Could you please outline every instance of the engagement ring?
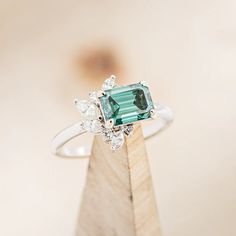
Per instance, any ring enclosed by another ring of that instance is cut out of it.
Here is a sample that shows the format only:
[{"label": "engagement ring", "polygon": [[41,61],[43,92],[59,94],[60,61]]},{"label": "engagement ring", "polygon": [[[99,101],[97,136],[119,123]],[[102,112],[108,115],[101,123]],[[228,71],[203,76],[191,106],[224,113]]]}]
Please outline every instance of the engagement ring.
[{"label": "engagement ring", "polygon": [[125,136],[131,136],[134,129],[134,123],[139,121],[151,119],[157,119],[151,125],[144,127],[143,132],[145,140],[146,139],[156,134],[171,123],[173,116],[171,110],[167,107],[153,102],[148,85],[144,81],[126,86],[118,86],[116,83],[116,79],[113,75],[104,81],[104,82],[100,91],[89,93],[89,100],[83,100],[75,99],[74,104],[81,114],[81,118],[80,121],[65,129],[55,136],[52,142],[52,152],[58,156],[71,157],[82,157],[90,155],[91,149],[84,146],[74,148],[72,147],[66,147],[65,144],[72,139],[87,132],[97,135],[102,135],[105,142],[110,144],[111,149],[115,151],[121,148],[125,140]]}]

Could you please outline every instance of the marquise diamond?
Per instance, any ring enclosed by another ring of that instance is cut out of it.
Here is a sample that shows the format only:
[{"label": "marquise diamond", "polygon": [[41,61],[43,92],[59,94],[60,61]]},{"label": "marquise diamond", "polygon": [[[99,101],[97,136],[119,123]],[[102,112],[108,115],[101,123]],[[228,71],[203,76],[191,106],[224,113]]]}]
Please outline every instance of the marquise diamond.
[{"label": "marquise diamond", "polygon": [[124,142],[124,134],[121,132],[115,132],[112,137],[111,142],[111,146],[112,150],[116,150],[122,147],[122,146]]},{"label": "marquise diamond", "polygon": [[89,107],[90,103],[86,100],[76,100],[75,103],[76,108],[82,113],[85,113]]},{"label": "marquise diamond", "polygon": [[115,85],[115,76],[111,75],[113,76],[111,76],[107,79],[105,80],[102,86],[103,91],[104,90],[107,90],[112,89]]},{"label": "marquise diamond", "polygon": [[99,118],[100,114],[101,114],[99,109],[98,108],[95,104],[91,104],[88,108],[85,113],[85,118],[91,120],[95,120]]}]

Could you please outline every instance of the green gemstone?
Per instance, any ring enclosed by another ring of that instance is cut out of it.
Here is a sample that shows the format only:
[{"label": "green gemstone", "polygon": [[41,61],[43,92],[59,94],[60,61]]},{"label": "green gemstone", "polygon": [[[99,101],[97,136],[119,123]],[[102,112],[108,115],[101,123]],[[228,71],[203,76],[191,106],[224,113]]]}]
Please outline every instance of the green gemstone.
[{"label": "green gemstone", "polygon": [[129,124],[135,122],[139,120],[150,119],[150,110],[154,108],[153,102],[148,87],[138,83],[137,84],[127,85],[129,86],[118,87],[105,91],[105,96],[100,97],[100,101],[105,119],[106,120],[113,119],[116,127],[123,124]]}]

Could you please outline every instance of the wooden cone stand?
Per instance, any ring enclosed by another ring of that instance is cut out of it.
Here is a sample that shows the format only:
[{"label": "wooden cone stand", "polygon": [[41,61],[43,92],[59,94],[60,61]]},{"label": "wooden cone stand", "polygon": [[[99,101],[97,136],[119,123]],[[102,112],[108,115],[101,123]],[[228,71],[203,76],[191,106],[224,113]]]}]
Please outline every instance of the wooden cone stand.
[{"label": "wooden cone stand", "polygon": [[149,166],[147,153],[143,136],[141,126],[137,125],[132,136],[126,139],[124,146],[121,150],[114,152],[110,150],[110,145],[104,143],[101,136],[96,136],[94,141],[88,169],[87,179],[84,191],[81,205],[77,232],[77,236],[160,236],[160,227]]}]

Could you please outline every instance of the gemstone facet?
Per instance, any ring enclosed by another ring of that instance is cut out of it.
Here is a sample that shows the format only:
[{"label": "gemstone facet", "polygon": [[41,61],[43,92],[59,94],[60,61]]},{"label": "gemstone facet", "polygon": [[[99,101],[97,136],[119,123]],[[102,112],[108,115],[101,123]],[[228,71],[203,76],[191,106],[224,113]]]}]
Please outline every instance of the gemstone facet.
[{"label": "gemstone facet", "polygon": [[128,86],[116,87],[112,89],[105,91],[105,95],[99,98],[100,100],[101,106],[105,120],[114,119],[114,126],[117,126],[125,124],[130,124],[137,121],[151,118],[150,110],[154,109],[154,105],[148,87],[140,83],[129,85]]}]

